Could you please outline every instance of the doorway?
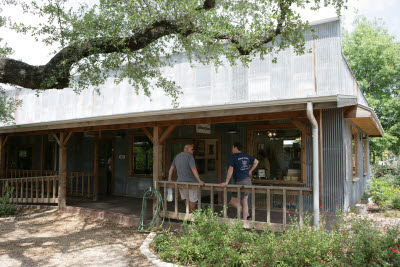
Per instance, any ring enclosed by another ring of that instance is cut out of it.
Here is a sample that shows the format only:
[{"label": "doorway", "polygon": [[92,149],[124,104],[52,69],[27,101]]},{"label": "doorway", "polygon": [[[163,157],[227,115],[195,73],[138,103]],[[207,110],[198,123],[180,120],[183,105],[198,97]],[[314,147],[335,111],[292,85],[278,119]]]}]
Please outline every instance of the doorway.
[{"label": "doorway", "polygon": [[98,164],[99,194],[106,196],[111,196],[114,192],[114,137],[105,137],[100,139],[99,143],[98,154]]}]

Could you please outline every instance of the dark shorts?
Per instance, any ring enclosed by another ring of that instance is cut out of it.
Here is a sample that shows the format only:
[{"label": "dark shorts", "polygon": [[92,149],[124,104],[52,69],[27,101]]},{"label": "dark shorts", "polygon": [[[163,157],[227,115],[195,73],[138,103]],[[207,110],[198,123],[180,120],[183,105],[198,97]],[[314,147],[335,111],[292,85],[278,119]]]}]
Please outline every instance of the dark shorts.
[{"label": "dark shorts", "polygon": [[[249,177],[242,179],[234,179],[234,184],[239,185],[252,185],[251,178]],[[241,199],[249,195],[251,193],[247,192],[241,192]],[[237,192],[232,192],[232,197],[237,197]]]}]

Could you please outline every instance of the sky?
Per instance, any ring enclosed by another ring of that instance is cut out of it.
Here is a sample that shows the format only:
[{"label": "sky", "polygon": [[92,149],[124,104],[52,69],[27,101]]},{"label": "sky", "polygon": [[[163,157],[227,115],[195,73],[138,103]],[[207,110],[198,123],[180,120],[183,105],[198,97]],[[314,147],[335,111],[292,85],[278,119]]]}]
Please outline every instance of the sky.
[{"label": "sky", "polygon": [[[342,11],[342,25],[345,29],[350,31],[353,29],[352,24],[356,14],[363,15],[369,18],[382,18],[388,27],[389,33],[396,36],[397,41],[400,41],[400,0],[348,0],[348,9]],[[0,34],[6,41],[15,51],[10,57],[21,60],[27,63],[37,65],[46,64],[51,57],[51,52],[57,49],[57,47],[46,47],[43,43],[37,42],[31,37],[16,33],[0,27]],[[323,8],[317,11],[301,11],[302,18],[311,22],[333,17],[337,16],[333,8]],[[38,21],[38,18],[30,15],[22,15],[18,8],[9,7],[5,7],[3,11],[7,16],[22,18],[24,22]],[[73,0],[73,6],[80,2],[89,2],[87,1]]]}]

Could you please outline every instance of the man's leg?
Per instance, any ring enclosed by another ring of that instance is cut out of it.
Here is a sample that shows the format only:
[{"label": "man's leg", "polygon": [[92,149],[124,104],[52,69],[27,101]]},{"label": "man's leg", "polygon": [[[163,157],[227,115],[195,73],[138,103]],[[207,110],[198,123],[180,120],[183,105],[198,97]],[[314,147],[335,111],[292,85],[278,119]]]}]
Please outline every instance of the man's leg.
[{"label": "man's leg", "polygon": [[249,214],[248,209],[248,196],[244,196],[241,200],[242,204],[243,220],[244,219],[246,220]]},{"label": "man's leg", "polygon": [[196,202],[193,202],[189,201],[189,212],[191,213],[195,210],[196,204]]},{"label": "man's leg", "polygon": [[196,206],[196,202],[198,201],[198,193],[196,189],[190,189],[189,192],[189,212],[191,213],[195,210]]},{"label": "man's leg", "polygon": [[240,205],[239,201],[237,197],[231,197],[230,204],[236,208],[238,208]]}]

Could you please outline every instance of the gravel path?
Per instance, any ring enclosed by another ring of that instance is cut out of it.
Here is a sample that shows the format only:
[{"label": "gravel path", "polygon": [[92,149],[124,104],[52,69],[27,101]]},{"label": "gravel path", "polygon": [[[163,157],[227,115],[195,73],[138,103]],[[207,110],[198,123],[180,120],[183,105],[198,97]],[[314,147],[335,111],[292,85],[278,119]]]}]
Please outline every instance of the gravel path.
[{"label": "gravel path", "polygon": [[29,218],[18,218],[13,221],[0,221],[0,266],[118,266],[154,266],[142,256],[139,249],[147,234],[138,233],[135,228],[118,225],[105,220],[96,219],[63,213],[58,211]]}]

